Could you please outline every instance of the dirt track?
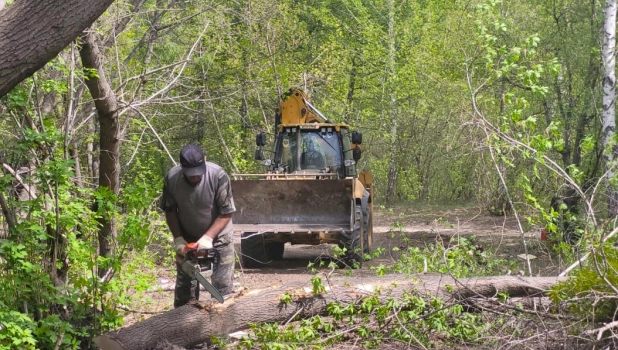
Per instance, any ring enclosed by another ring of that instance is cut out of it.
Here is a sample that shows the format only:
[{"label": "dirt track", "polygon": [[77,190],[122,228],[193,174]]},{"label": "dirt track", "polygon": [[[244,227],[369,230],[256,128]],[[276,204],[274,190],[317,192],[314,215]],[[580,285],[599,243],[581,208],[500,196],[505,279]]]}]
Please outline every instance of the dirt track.
[{"label": "dirt track", "polygon": [[[459,208],[451,210],[433,210],[429,208],[422,210],[410,208],[399,208],[391,210],[375,210],[373,248],[384,247],[387,254],[364,264],[362,269],[353,273],[360,278],[376,274],[369,267],[392,261],[389,253],[395,245],[402,248],[402,235],[411,239],[412,244],[421,246],[434,241],[439,234],[443,238],[457,235],[466,236],[475,235],[479,243],[487,249],[497,249],[500,253],[509,252],[518,254],[507,254],[506,258],[517,259],[516,255],[521,254],[521,234],[514,218],[492,217],[479,213],[477,208]],[[295,246],[287,244],[283,260],[270,262],[266,267],[255,269],[238,269],[237,280],[242,287],[256,289],[293,282],[307,282],[313,275],[307,266],[312,261],[317,266],[321,260],[327,266],[332,255],[332,245],[325,244],[316,246],[299,245]],[[240,251],[240,239],[236,238],[235,244],[237,251]],[[336,270],[333,274],[342,274],[346,271]],[[526,233],[527,237],[531,238],[535,233]]]}]

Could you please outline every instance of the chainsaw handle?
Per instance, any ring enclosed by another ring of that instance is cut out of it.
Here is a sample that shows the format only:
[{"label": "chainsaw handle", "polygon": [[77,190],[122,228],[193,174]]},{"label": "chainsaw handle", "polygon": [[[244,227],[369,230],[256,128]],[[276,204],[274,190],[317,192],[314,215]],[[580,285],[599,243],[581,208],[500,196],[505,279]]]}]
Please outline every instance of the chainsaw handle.
[{"label": "chainsaw handle", "polygon": [[183,249],[183,253],[185,260],[190,260],[194,261],[194,259],[207,258],[213,262],[218,263],[219,259],[219,252],[214,248],[204,248],[200,249],[199,245],[194,242],[192,243],[187,243]]},{"label": "chainsaw handle", "polygon": [[185,254],[189,251],[193,250],[197,250],[199,246],[198,245],[196,242],[191,242],[193,243],[189,243],[184,246],[182,252],[183,250],[183,254]]},{"label": "chainsaw handle", "polygon": [[185,261],[189,260],[193,260],[194,255],[195,255],[199,248],[198,244],[194,242],[193,243],[189,243],[184,246],[182,250],[182,254],[184,258]]}]

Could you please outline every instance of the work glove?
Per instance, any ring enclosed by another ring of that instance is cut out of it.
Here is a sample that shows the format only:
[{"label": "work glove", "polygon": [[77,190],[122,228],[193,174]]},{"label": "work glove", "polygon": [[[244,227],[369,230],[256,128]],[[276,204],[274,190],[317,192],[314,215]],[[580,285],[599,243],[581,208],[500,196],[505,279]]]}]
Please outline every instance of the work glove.
[{"label": "work glove", "polygon": [[213,239],[210,237],[205,235],[201,237],[197,242],[199,249],[209,249],[213,248]]},{"label": "work glove", "polygon": [[178,237],[174,239],[174,244],[176,253],[179,255],[184,256],[184,249],[188,242],[182,237]]}]

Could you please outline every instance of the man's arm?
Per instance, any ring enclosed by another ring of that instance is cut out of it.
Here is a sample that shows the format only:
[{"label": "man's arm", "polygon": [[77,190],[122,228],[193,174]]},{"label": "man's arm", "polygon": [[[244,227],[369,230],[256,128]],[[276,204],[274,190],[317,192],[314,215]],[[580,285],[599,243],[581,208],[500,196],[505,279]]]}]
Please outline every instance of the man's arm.
[{"label": "man's arm", "polygon": [[227,225],[232,218],[232,214],[228,214],[221,214],[215,219],[213,223],[209,228],[204,235],[209,237],[214,241],[221,232]]},{"label": "man's arm", "polygon": [[215,202],[219,210],[219,214],[212,224],[205,233],[203,237],[197,242],[199,244],[212,247],[212,243],[228,224],[232,218],[233,213],[236,211],[233,200],[231,187],[229,177],[223,170],[219,175],[217,182],[217,189],[215,197]]},{"label": "man's arm", "polygon": [[179,257],[184,255],[183,251],[187,243],[185,239],[181,236],[181,229],[177,212],[175,211],[169,211],[165,213],[166,222],[169,228],[172,233],[174,239],[174,243],[175,251],[177,255],[177,259],[180,263]]},{"label": "man's arm", "polygon": [[174,239],[182,236],[181,232],[180,221],[179,223],[178,213],[175,211],[171,211],[169,212],[165,212],[165,214],[166,222],[169,228],[172,233]]},{"label": "man's arm", "polygon": [[160,207],[165,213],[166,222],[174,238],[181,237],[181,228],[179,219],[178,214],[178,207],[175,199],[169,190],[168,180],[167,175],[164,179],[164,182]]},{"label": "man's arm", "polygon": [[182,236],[182,231],[178,214],[177,204],[172,194],[168,190],[168,179],[166,175],[164,181],[163,192],[160,207],[165,213],[166,222],[174,238],[174,247],[177,254],[177,259],[183,255],[184,248],[187,243],[186,241]]}]

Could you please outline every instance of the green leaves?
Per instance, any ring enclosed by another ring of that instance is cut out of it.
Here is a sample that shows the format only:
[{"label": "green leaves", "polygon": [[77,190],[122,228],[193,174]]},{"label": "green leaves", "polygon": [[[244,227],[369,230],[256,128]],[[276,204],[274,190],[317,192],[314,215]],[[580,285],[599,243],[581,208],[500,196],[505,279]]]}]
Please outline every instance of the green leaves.
[{"label": "green leaves", "polygon": [[[119,327],[123,321],[123,316],[115,307],[119,304],[130,304],[129,293],[139,294],[153,285],[153,278],[142,268],[152,265],[155,258],[152,253],[142,251],[149,241],[153,226],[159,216],[151,207],[158,188],[149,186],[137,176],[134,185],[127,187],[119,199],[107,188],[101,187],[96,190],[76,186],[74,161],[63,156],[64,134],[56,128],[53,119],[44,119],[38,131],[23,128],[21,141],[9,144],[8,154],[29,157],[41,151],[45,156],[38,157],[36,171],[21,176],[20,185],[36,185],[36,198],[25,201],[8,202],[11,207],[28,214],[18,217],[15,229],[7,239],[0,240],[0,324],[6,316],[18,320],[0,327],[0,349],[53,348],[59,336],[63,335],[61,349],[78,349],[83,345],[80,340],[91,335],[95,323],[98,331]],[[118,216],[119,233],[116,242],[117,253],[104,258],[98,256],[98,219],[102,216]],[[100,282],[99,273],[112,267],[115,275],[111,281]],[[3,176],[0,180],[2,189],[14,186],[15,176]],[[45,309],[45,316],[33,322],[33,314]],[[68,315],[58,315],[65,307],[71,310]],[[25,307],[29,310],[21,317],[16,314]],[[127,246],[131,249],[131,259],[126,259]],[[125,211],[121,217],[118,212],[119,203]],[[91,322],[83,322],[86,316]]]},{"label": "green leaves", "polygon": [[285,305],[291,304],[293,299],[292,300],[292,296],[290,293],[286,292],[287,293],[283,293],[285,294],[281,296],[280,301]]},{"label": "green leaves", "polygon": [[[595,244],[596,255],[591,256],[584,262],[582,267],[576,270],[573,275],[566,281],[561,283],[550,290],[549,295],[550,299],[556,304],[563,303],[575,315],[584,319],[591,320],[594,316],[594,320],[598,320],[602,322],[612,320],[616,311],[616,304],[612,300],[615,294],[610,284],[614,286],[618,284],[618,254],[615,249],[612,242],[607,242],[603,245]],[[572,299],[577,300],[577,302],[562,303]],[[601,269],[601,275],[597,269]]]},{"label": "green leaves", "polygon": [[322,349],[343,341],[347,338],[354,337],[356,342],[362,342],[366,348],[380,348],[381,341],[394,339],[404,342],[414,341],[428,347],[432,346],[434,337],[442,337],[444,341],[468,344],[486,333],[487,327],[480,315],[465,313],[462,306],[458,304],[448,304],[442,299],[428,296],[425,298],[409,292],[405,292],[400,299],[381,299],[377,294],[364,297],[357,302],[351,303],[330,302],[326,306],[326,311],[330,318],[314,317],[302,320],[295,325],[281,326],[274,324],[252,324],[251,327],[254,335],[245,337],[239,342],[242,349]]},{"label": "green leaves", "polygon": [[325,293],[326,291],[324,284],[323,286],[322,277],[318,274],[311,279],[311,281],[313,288],[313,294],[319,295]]},{"label": "green leaves", "polygon": [[94,68],[83,68],[83,76],[85,80],[89,80],[93,78],[99,78],[99,76],[97,70]]},{"label": "green leaves", "polygon": [[10,91],[7,95],[8,102],[7,105],[8,108],[11,109],[25,108],[29,106],[28,97],[28,91],[22,85],[18,85]]},{"label": "green leaves", "polygon": [[487,252],[475,244],[475,237],[467,238],[460,237],[452,240],[447,247],[441,242],[429,245],[425,248],[413,247],[409,247],[401,254],[396,262],[391,266],[385,266],[371,267],[379,276],[389,271],[397,273],[403,273],[412,274],[424,272],[435,272],[451,274],[456,277],[482,276],[487,275],[502,274],[510,267],[506,260],[502,259],[496,259],[491,252]]},{"label": "green leaves", "polygon": [[18,350],[16,349],[32,350],[37,349],[37,342],[34,336],[34,331],[36,324],[28,315],[15,311],[7,310],[6,306],[0,300],[0,350]]}]

